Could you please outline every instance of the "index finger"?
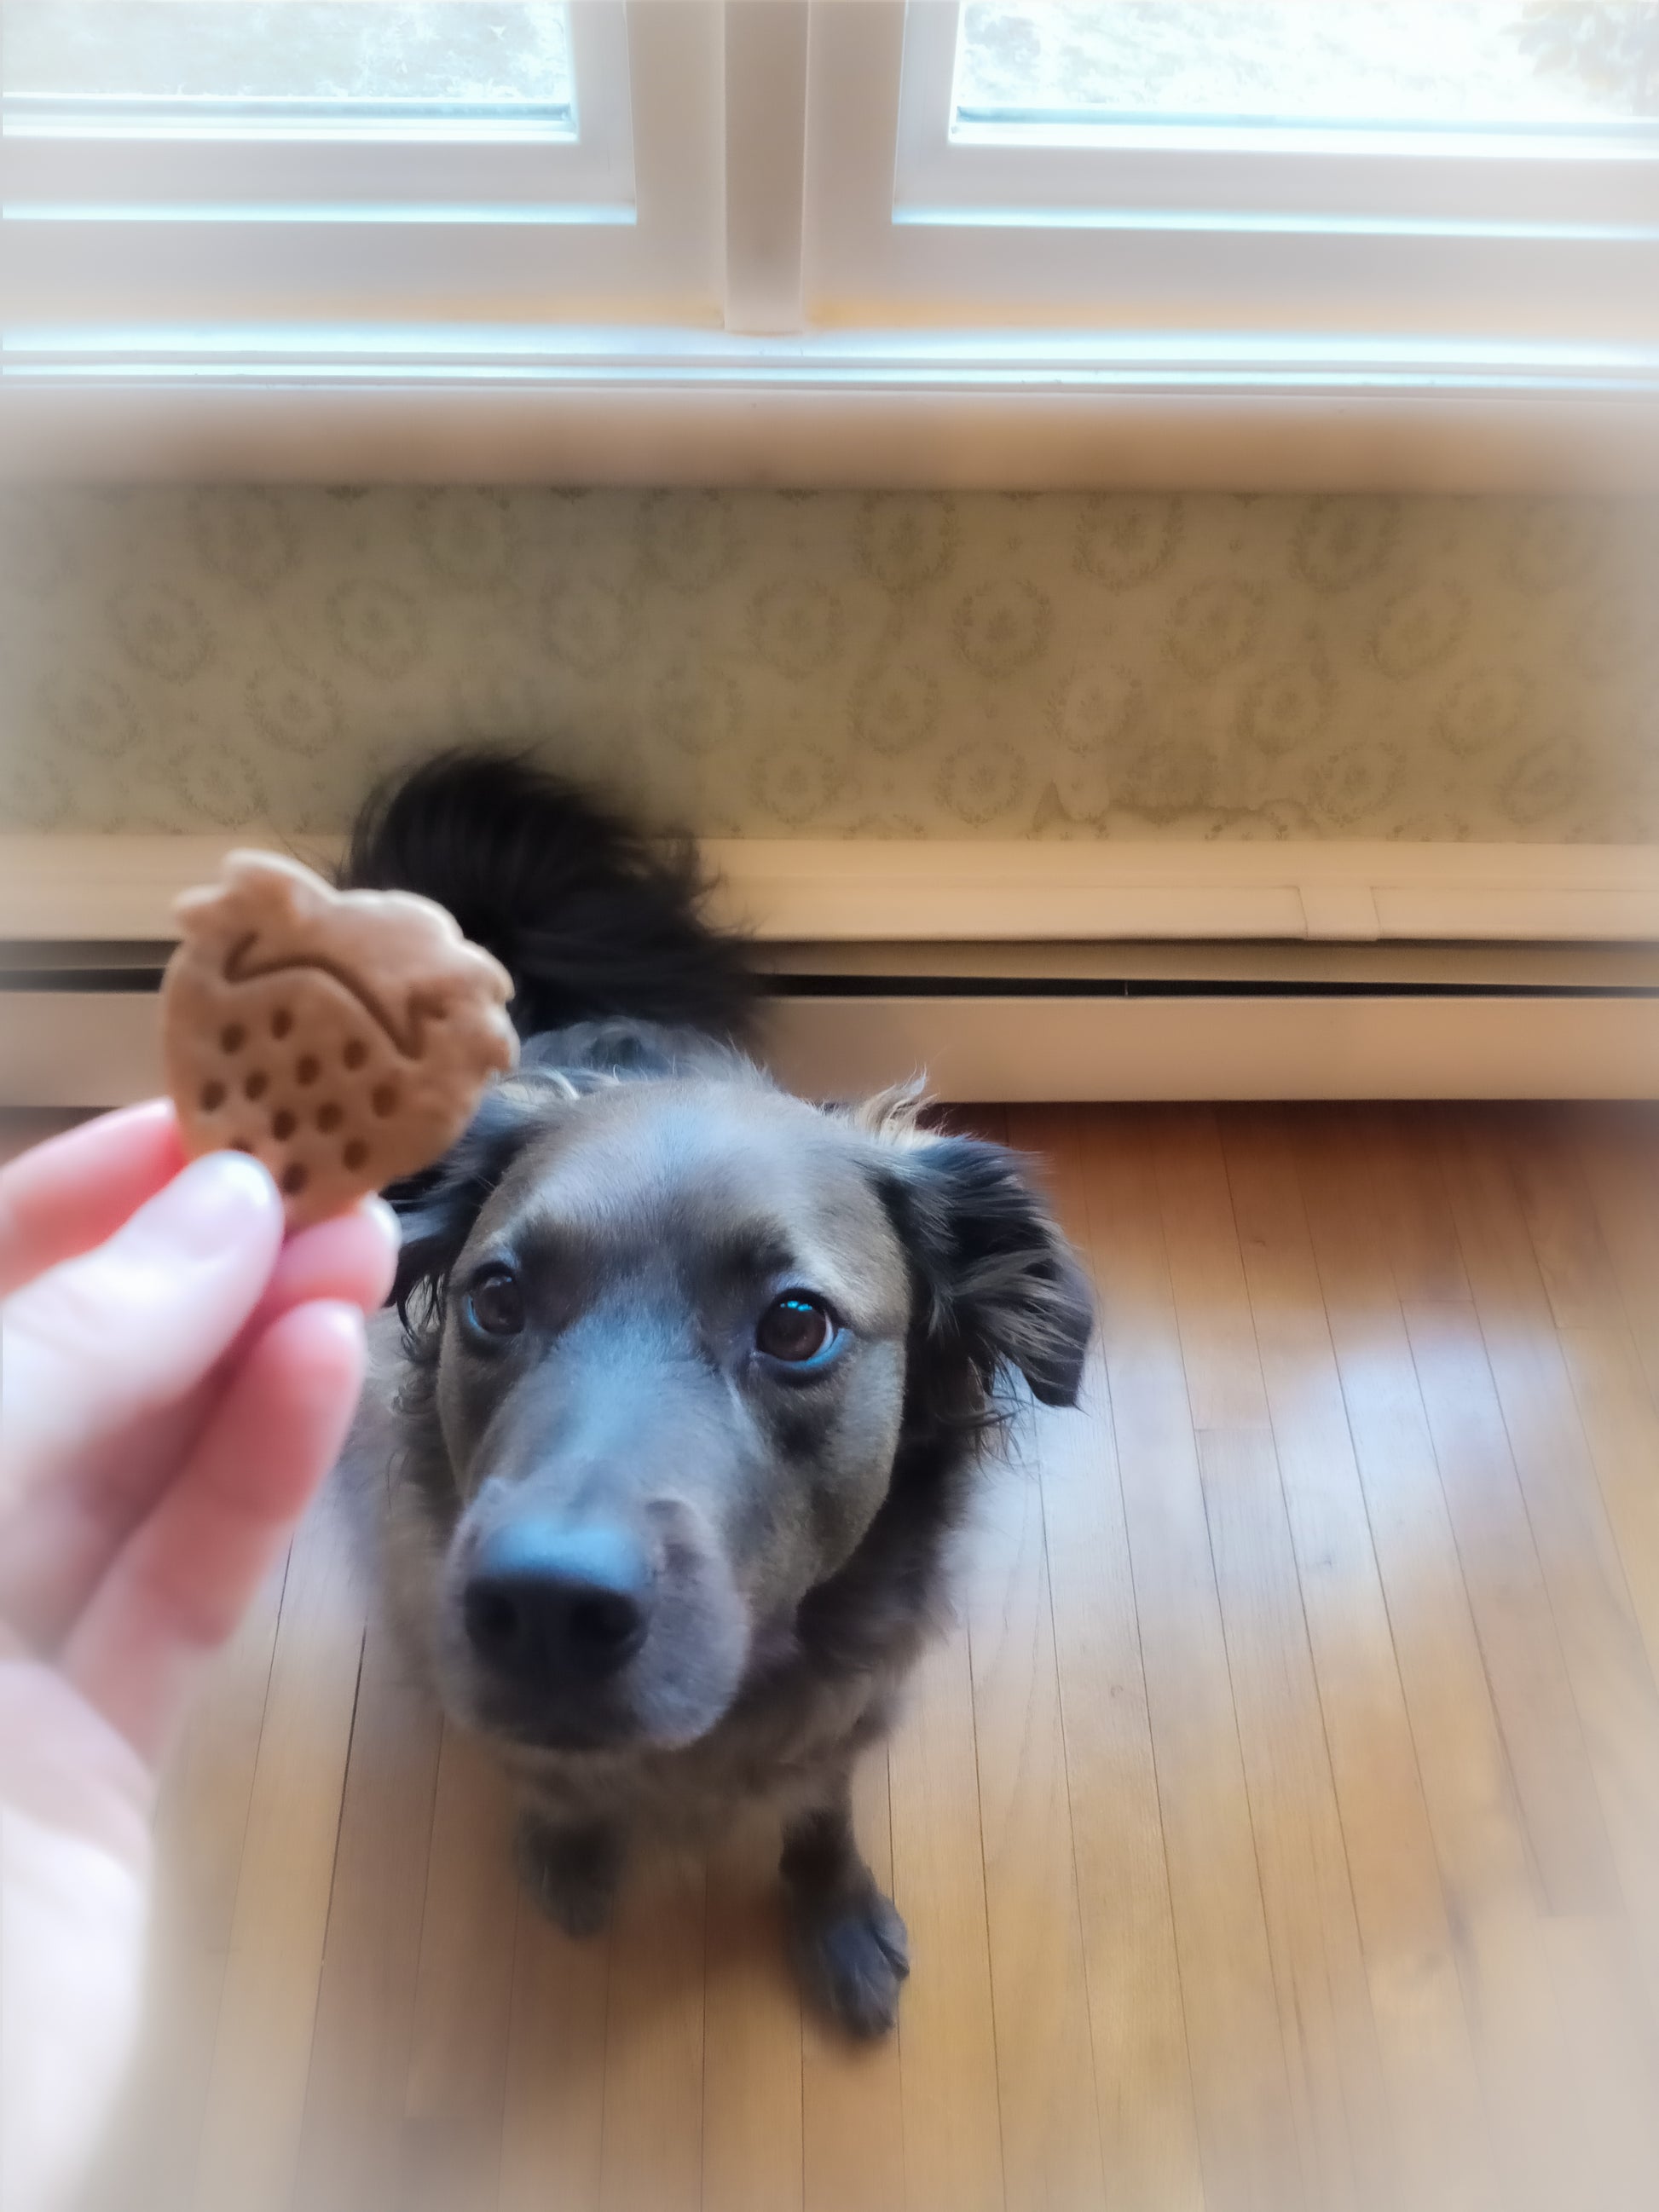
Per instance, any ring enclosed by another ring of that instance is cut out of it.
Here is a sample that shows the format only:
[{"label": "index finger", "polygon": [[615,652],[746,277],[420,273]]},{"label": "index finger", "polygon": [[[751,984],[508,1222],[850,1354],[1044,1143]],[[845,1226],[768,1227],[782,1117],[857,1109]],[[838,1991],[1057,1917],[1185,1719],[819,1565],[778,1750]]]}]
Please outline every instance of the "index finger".
[{"label": "index finger", "polygon": [[167,1100],[156,1100],[109,1114],[36,1146],[0,1172],[0,1298],[61,1262],[86,1252],[114,1233],[137,1209],[169,1182],[185,1164],[173,1109]]}]

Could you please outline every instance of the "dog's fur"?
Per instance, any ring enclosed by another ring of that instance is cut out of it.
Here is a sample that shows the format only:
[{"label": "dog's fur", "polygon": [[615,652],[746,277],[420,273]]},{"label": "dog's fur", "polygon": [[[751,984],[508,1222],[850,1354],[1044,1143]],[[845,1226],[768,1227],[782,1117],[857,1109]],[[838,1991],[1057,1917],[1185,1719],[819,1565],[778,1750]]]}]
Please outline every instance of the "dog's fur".
[{"label": "dog's fur", "polygon": [[[1012,1376],[1050,1405],[1073,1402],[1091,1320],[1083,1276],[1015,1158],[991,1144],[925,1133],[902,1098],[855,1110],[820,1109],[778,1091],[743,1054],[757,1004],[739,946],[702,922],[694,864],[661,853],[580,796],[518,762],[453,755],[419,770],[359,823],[344,879],[419,890],[440,902],[513,973],[524,1058],[440,1168],[393,1194],[404,1229],[397,1298],[404,1327],[378,1325],[370,1389],[342,1466],[393,1618],[444,1710],[495,1742],[520,1790],[520,1866],[546,1910],[574,1931],[599,1924],[635,1832],[704,1832],[744,1799],[776,1802],[797,1954],[809,1992],[856,2033],[887,2029],[908,1964],[903,1927],[858,1854],[848,1805],[851,1761],[885,1729],[897,1689],[944,1608],[947,1550]],[[554,1681],[532,1694],[479,1662],[462,1603],[480,1545],[529,1516],[540,1527],[604,1524],[631,1532],[652,1565],[652,1611],[638,1655],[604,1681]],[[769,1301],[809,1291],[827,1303],[840,1329],[823,1360],[781,1367],[756,1346]],[[516,1328],[487,1337],[470,1295],[485,1269],[508,1270]]]}]

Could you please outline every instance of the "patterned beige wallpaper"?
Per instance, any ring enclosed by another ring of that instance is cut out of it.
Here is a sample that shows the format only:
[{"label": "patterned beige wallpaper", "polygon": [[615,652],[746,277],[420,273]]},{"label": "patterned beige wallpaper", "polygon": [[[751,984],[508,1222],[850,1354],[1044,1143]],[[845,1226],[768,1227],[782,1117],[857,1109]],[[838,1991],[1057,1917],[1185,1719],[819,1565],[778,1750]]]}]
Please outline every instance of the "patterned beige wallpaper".
[{"label": "patterned beige wallpaper", "polygon": [[372,776],[409,754],[465,736],[509,738],[708,833],[781,836],[1354,836],[1654,840],[1659,829],[1659,505],[1513,501],[1110,496],[153,489],[10,495],[0,501],[0,823],[14,827],[169,830],[264,823],[295,830],[338,827]]}]

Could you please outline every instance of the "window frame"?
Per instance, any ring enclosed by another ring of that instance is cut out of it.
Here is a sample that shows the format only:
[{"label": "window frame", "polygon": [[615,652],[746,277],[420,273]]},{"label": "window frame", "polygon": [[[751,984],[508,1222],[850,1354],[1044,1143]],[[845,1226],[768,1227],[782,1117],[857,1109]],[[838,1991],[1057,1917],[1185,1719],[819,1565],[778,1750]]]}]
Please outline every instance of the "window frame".
[{"label": "window frame", "polygon": [[1659,123],[1593,130],[1260,125],[1205,122],[1046,125],[1039,144],[1021,127],[981,123],[952,131],[963,0],[915,0],[905,14],[894,199],[900,222],[972,222],[1105,228],[1198,224],[1234,233],[1337,225],[1358,232],[1407,229],[1425,236],[1558,228],[1650,239],[1659,234]]},{"label": "window frame", "polygon": [[1460,345],[1471,361],[1553,341],[1558,347],[1659,346],[1659,130],[1612,137],[1139,127],[1067,132],[1039,147],[987,129],[957,141],[950,133],[961,0],[873,0],[855,9],[820,11],[809,142],[844,143],[865,86],[899,84],[881,125],[894,145],[890,209],[820,176],[806,297],[830,320],[860,312],[884,324],[1000,327],[1018,318],[1038,326],[1121,331],[1127,318],[1136,334],[1190,332],[1195,357],[1289,341],[1310,358],[1361,357],[1368,340],[1395,369],[1414,354],[1427,366]]},{"label": "window frame", "polygon": [[[405,206],[398,221],[117,222],[81,241],[78,304],[62,280],[73,225],[48,220],[0,224],[0,285],[31,308],[0,331],[0,474],[548,477],[575,482],[1216,486],[1229,489],[1659,489],[1659,233],[1541,236],[1536,210],[1509,236],[1468,210],[1425,257],[1422,210],[1310,231],[1291,207],[1255,226],[1206,222],[1212,179],[1179,221],[1101,220],[1085,205],[1054,222],[1052,183],[984,222],[983,185],[960,168],[954,205],[902,135],[907,44],[954,46],[957,1],[769,0],[575,0],[626,27],[635,167],[632,221],[611,202],[568,203],[561,221],[539,188],[513,208]],[[445,149],[468,157],[569,151],[543,145]],[[246,242],[257,234],[264,276],[247,282]],[[1099,281],[1103,239],[1115,276]]]},{"label": "window frame", "polygon": [[[578,135],[458,118],[439,135],[411,121],[343,127],[313,115],[248,135],[216,121],[163,130],[89,129],[10,116],[3,144],[3,202],[11,286],[33,300],[35,323],[88,324],[91,301],[126,324],[231,325],[264,319],[282,302],[299,325],[396,314],[413,305],[422,319],[465,325],[483,307],[579,323],[718,313],[721,202],[711,100],[720,61],[717,14],[710,0],[569,0],[571,67]],[[703,99],[676,97],[703,82]],[[652,126],[635,139],[636,112]]]}]

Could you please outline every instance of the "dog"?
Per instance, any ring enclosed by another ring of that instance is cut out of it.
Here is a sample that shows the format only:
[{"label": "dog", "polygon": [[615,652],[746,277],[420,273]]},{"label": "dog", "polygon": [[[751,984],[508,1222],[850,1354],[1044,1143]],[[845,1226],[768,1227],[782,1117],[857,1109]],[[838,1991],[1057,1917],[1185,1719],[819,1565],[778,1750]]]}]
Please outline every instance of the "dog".
[{"label": "dog", "polygon": [[848,1780],[860,1750],[883,1737],[905,1674],[947,1612],[949,1551],[1018,1378],[1045,1405],[1074,1405],[1093,1316],[1084,1273],[1016,1156],[993,1144],[926,1132],[908,1092],[852,1109],[810,1104],[778,1089],[750,1056],[761,1002],[740,942],[708,927],[691,853],[659,848],[591,799],[518,759],[459,753],[427,763],[364,810],[342,877],[349,887],[414,890],[440,902],[514,976],[520,1067],[490,1091],[466,1134],[433,1171],[388,1194],[402,1218],[395,1312],[376,1321],[368,1387],[339,1473],[388,1615],[446,1715],[494,1747],[517,1792],[517,1865],[540,1906],[573,1936],[601,1927],[635,1837],[702,1838],[745,1801],[776,1806],[792,1944],[807,1996],[857,2036],[888,2031],[908,1965],[907,1932],[857,1848]]}]

